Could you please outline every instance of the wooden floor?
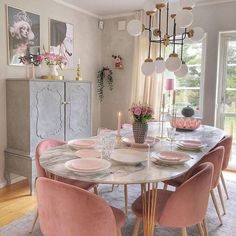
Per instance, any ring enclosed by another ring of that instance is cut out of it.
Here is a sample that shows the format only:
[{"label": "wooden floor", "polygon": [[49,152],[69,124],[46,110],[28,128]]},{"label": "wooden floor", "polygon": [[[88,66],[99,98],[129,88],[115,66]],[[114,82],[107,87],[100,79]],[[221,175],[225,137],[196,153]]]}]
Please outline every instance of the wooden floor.
[{"label": "wooden floor", "polygon": [[0,227],[1,227],[19,218],[33,210],[36,209],[36,197],[34,196],[30,196],[29,193],[29,189],[28,182],[29,181],[25,180],[20,182],[4,188],[0,190]]}]

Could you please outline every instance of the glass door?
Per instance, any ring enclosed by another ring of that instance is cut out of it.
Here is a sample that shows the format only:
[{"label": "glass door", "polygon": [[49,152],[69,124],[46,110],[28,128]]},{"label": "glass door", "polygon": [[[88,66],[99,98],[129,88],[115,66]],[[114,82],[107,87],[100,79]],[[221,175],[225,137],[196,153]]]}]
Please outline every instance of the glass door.
[{"label": "glass door", "polygon": [[233,137],[233,148],[231,157],[229,165],[229,169],[236,170],[236,33],[224,34],[222,32],[220,40],[221,40],[220,47],[220,54],[218,90],[218,105],[219,103],[217,115],[218,121],[217,123],[220,128],[224,129],[227,134],[231,134]]}]

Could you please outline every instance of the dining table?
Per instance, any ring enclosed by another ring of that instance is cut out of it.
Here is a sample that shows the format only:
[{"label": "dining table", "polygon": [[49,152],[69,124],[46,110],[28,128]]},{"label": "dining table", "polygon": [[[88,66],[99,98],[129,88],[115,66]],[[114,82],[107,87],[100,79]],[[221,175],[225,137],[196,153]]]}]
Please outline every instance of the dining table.
[{"label": "dining table", "polygon": [[[46,171],[51,178],[59,176],[69,179],[96,183],[99,184],[121,184],[125,185],[136,184],[141,184],[141,194],[142,194],[148,197],[143,197],[143,236],[153,236],[154,233],[156,201],[158,185],[160,182],[173,179],[185,173],[193,166],[223,138],[225,134],[223,130],[210,126],[203,125],[199,128],[191,132],[179,131],[176,132],[174,141],[169,141],[166,137],[158,138],[157,126],[154,124],[149,127],[148,136],[156,139],[155,144],[150,148],[139,148],[131,146],[128,146],[121,141],[116,145],[116,149],[122,149],[123,155],[130,150],[133,149],[140,152],[146,153],[147,157],[147,161],[134,165],[130,165],[126,163],[118,162],[112,159],[107,160],[111,163],[110,167],[102,172],[91,174],[81,174],[77,171],[72,171],[65,166],[65,163],[71,160],[79,158],[75,154],[76,150],[71,145],[67,144],[49,149],[42,154],[40,158],[40,164]],[[152,155],[163,151],[179,151],[187,154],[190,158],[187,162],[177,165],[169,165],[153,161]],[[180,150],[176,143],[178,140],[201,140],[203,145],[201,149],[197,150]],[[124,138],[132,134],[132,128],[121,129],[121,134]],[[100,138],[98,136],[94,136],[89,139],[99,142]],[[101,148],[98,143],[98,149]]]}]

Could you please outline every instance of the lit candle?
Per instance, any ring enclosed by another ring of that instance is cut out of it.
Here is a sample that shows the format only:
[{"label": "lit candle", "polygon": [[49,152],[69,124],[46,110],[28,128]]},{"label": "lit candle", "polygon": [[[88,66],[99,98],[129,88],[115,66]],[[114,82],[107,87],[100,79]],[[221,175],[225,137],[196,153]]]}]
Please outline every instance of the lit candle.
[{"label": "lit candle", "polygon": [[121,121],[122,115],[120,111],[118,114],[118,118],[117,131],[117,135],[120,136],[121,125]]},{"label": "lit candle", "polygon": [[163,109],[165,106],[165,94],[163,94],[163,98],[162,105]]},{"label": "lit candle", "polygon": [[176,94],[176,90],[174,90],[173,93],[173,100],[172,104],[175,105]]}]

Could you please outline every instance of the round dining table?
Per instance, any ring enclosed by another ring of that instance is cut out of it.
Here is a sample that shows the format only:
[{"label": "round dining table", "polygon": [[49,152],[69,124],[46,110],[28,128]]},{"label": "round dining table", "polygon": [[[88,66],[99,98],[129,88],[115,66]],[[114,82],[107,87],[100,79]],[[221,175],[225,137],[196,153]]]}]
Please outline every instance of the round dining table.
[{"label": "round dining table", "polygon": [[[70,179],[96,183],[99,184],[122,184],[126,185],[133,184],[141,184],[141,194],[147,193],[155,195],[152,198],[144,197],[143,204],[143,229],[143,236],[152,236],[154,233],[155,213],[156,205],[154,200],[157,194],[158,182],[160,182],[178,177],[186,172],[194,165],[220,141],[225,135],[223,130],[209,126],[202,126],[199,128],[191,132],[176,132],[175,141],[171,142],[164,138],[157,140],[156,144],[151,149],[145,148],[134,149],[142,152],[146,152],[148,157],[147,161],[137,165],[128,165],[124,163],[117,162],[113,160],[108,160],[111,164],[110,168],[102,172],[86,175],[66,168],[65,163],[68,161],[78,158],[75,154],[76,150],[68,144],[52,148],[43,153],[40,158],[40,164],[45,169],[49,176],[58,176]],[[169,151],[180,151],[186,153],[191,157],[190,160],[180,165],[170,165],[157,162],[153,162],[151,157],[154,152]],[[180,140],[201,140],[204,147],[197,151],[189,151],[180,150],[174,142]],[[149,130],[148,136],[156,137],[156,129],[153,125]],[[125,156],[125,150],[130,150],[132,147],[125,146],[122,142],[116,147],[124,150],[123,152]],[[129,130],[123,130],[122,132],[124,136],[130,135],[131,129]],[[91,137],[91,139],[97,140],[99,143],[99,137]]]}]

